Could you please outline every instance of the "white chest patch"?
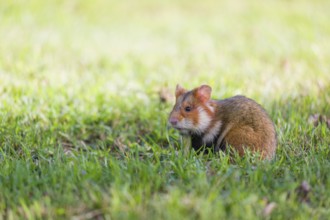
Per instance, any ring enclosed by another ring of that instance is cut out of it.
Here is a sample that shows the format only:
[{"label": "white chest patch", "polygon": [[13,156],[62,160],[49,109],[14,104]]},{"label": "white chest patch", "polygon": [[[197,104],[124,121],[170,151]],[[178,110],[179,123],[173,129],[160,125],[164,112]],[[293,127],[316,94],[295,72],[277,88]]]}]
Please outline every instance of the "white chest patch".
[{"label": "white chest patch", "polygon": [[203,141],[205,144],[209,142],[212,142],[217,135],[218,135],[222,124],[221,121],[217,121],[213,126],[208,132],[208,133],[204,135],[203,140]]},{"label": "white chest patch", "polygon": [[203,133],[210,125],[212,119],[202,107],[199,107],[198,110],[199,114],[199,118],[198,123],[196,127],[196,133]]}]

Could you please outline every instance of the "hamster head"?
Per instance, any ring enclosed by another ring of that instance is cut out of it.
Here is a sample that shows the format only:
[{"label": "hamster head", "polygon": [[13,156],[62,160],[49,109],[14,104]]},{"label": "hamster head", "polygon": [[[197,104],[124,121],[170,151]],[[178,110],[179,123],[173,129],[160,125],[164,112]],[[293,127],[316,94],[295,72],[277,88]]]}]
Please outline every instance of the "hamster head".
[{"label": "hamster head", "polygon": [[215,109],[214,105],[210,99],[212,90],[210,86],[206,85],[201,86],[192,90],[188,91],[179,85],[177,85],[175,93],[176,98],[176,102],[170,114],[168,122],[170,123],[172,127],[178,130],[182,135],[201,134],[205,132],[212,122]]}]

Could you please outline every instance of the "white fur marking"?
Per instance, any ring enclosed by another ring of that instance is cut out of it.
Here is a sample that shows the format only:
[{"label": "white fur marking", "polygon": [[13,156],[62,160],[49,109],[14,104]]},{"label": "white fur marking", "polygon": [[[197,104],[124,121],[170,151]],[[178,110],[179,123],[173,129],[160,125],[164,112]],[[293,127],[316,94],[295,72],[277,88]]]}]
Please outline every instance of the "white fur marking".
[{"label": "white fur marking", "polygon": [[207,105],[208,108],[213,114],[215,109],[213,106],[209,105]]},{"label": "white fur marking", "polygon": [[182,120],[178,122],[178,123],[175,127],[175,128],[179,129],[181,133],[188,134],[189,132],[187,131],[191,131],[194,127],[193,122],[191,120],[187,119],[182,119]]},{"label": "white fur marking", "polygon": [[205,144],[213,141],[214,139],[219,133],[222,123],[221,121],[217,121],[210,130],[203,138],[203,141]]},{"label": "white fur marking", "polygon": [[205,111],[202,107],[200,107],[197,109],[199,113],[199,117],[198,124],[195,130],[198,133],[202,133],[208,128],[210,124],[212,119]]}]

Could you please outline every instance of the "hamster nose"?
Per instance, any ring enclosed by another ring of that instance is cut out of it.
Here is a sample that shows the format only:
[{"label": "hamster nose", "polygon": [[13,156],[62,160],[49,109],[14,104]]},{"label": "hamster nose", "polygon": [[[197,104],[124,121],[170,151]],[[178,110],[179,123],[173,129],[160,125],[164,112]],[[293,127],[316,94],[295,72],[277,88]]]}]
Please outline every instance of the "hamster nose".
[{"label": "hamster nose", "polygon": [[178,119],[174,118],[170,118],[169,122],[170,122],[172,126],[173,126],[177,125],[178,121]]}]

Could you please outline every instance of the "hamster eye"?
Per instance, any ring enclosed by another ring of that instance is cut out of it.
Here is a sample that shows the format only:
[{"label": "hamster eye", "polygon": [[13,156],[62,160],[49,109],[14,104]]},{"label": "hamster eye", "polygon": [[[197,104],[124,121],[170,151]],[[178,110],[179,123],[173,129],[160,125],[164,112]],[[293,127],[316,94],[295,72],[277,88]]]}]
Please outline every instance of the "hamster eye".
[{"label": "hamster eye", "polygon": [[192,107],[189,106],[185,107],[185,111],[188,112],[192,111],[191,110],[191,108]]}]

